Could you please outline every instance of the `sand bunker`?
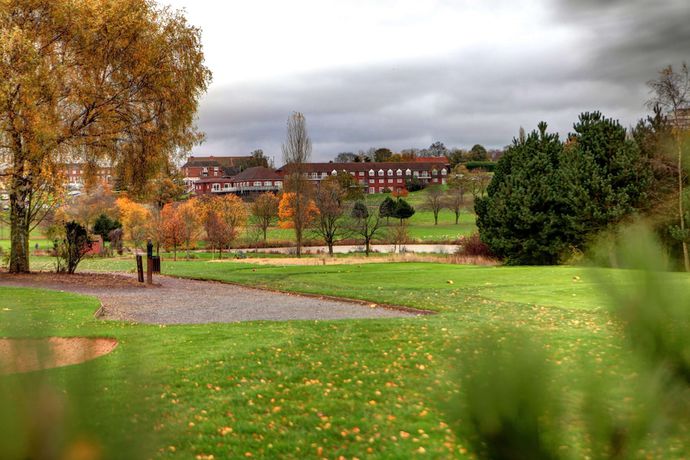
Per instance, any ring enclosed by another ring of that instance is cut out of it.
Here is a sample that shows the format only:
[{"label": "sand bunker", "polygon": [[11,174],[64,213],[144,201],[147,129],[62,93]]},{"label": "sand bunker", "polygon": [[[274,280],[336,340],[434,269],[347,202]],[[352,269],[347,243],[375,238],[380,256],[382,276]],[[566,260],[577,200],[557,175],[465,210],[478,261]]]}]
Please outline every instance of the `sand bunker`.
[{"label": "sand bunker", "polygon": [[20,339],[0,338],[0,374],[27,372],[76,364],[90,360],[109,353],[117,346],[117,340],[108,338],[82,338],[78,337],[68,338],[51,337],[40,339]]}]

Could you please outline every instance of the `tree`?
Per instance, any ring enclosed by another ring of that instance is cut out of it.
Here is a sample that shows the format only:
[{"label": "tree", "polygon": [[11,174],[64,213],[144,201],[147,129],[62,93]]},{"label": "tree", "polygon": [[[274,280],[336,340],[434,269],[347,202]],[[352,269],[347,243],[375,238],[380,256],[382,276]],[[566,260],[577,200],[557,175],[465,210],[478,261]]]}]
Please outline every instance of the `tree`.
[{"label": "tree", "polygon": [[192,198],[180,204],[177,210],[177,213],[183,226],[182,233],[183,233],[182,240],[185,246],[186,255],[186,259],[189,259],[191,244],[200,236],[202,225],[203,209],[196,198]]},{"label": "tree", "polygon": [[464,150],[456,148],[450,151],[447,156],[449,163],[451,168],[455,168],[458,165],[466,161],[469,153]]},{"label": "tree", "polygon": [[440,157],[447,156],[448,150],[443,142],[437,141],[429,145],[429,148],[419,152],[419,156],[424,157]]},{"label": "tree", "polygon": [[368,258],[370,252],[370,246],[373,239],[380,231],[382,228],[382,222],[378,213],[370,211],[365,203],[361,201],[356,201],[350,213],[351,220],[350,229],[353,234],[354,234],[362,237],[365,248],[365,253]]},{"label": "tree", "polygon": [[625,129],[616,121],[605,117],[599,112],[581,114],[563,150],[560,165],[563,174],[562,193],[569,201],[570,208],[574,211],[572,222],[578,237],[574,243],[576,247],[583,249],[594,235],[617,224],[633,213],[641,211],[645,204],[649,187],[652,183],[652,176],[647,162],[642,156],[636,143],[628,137]]},{"label": "tree", "polygon": [[97,235],[101,236],[104,242],[109,240],[109,234],[117,228],[121,228],[122,226],[119,221],[111,219],[108,215],[104,214],[100,214],[96,220],[93,227],[93,233]]},{"label": "tree", "polygon": [[278,217],[279,198],[275,194],[268,192],[260,195],[251,205],[251,213],[257,226],[261,231],[263,235],[263,241],[266,242],[267,238],[267,230],[270,226]]},{"label": "tree", "polygon": [[115,207],[115,197],[107,184],[103,184],[102,186],[93,188],[85,193],[70,199],[64,209],[69,219],[74,220],[78,222],[87,228],[91,228],[99,216],[104,214],[111,218],[115,217],[113,210]]},{"label": "tree", "polygon": [[374,161],[379,162],[385,162],[389,161],[393,154],[393,153],[390,149],[386,148],[379,148],[375,150],[373,157],[374,157]]},{"label": "tree", "polygon": [[398,198],[392,216],[400,220],[400,225],[403,225],[403,221],[412,217],[415,213],[415,209],[406,201],[404,199]]},{"label": "tree", "polygon": [[151,213],[146,207],[125,197],[116,199],[116,205],[119,211],[121,222],[125,233],[125,237],[132,241],[136,249],[141,248],[149,232],[149,227],[151,219]]},{"label": "tree", "polygon": [[2,173],[10,196],[11,239],[10,272],[29,272],[28,237],[32,224],[42,218],[35,208],[45,209],[45,196],[55,196],[62,181],[59,172],[61,160],[78,158],[87,162],[94,162],[100,159],[114,161],[121,181],[135,190],[141,190],[148,179],[177,151],[185,151],[202,139],[194,125],[194,115],[200,98],[210,81],[210,71],[204,66],[199,29],[189,26],[182,13],[163,8],[148,0],[114,0],[106,2],[59,0],[6,0],[0,4],[0,163],[8,166]]},{"label": "tree", "polygon": [[577,236],[571,221],[573,213],[565,197],[559,162],[563,146],[557,134],[548,133],[546,123],[541,122],[537,131],[531,132],[523,142],[516,138],[498,163],[486,197],[476,199],[475,206],[477,225],[482,239],[496,256],[505,260],[509,264],[537,265],[558,263],[561,257],[571,246]]},{"label": "tree", "polygon": [[[294,228],[295,219],[294,215],[297,211],[296,202],[297,204],[298,199],[295,193],[291,192],[284,192],[280,200],[278,213],[279,217],[279,227],[286,229],[290,228]],[[313,199],[310,198],[306,203],[302,203],[300,209],[301,215],[300,220],[304,225],[305,228],[309,226],[317,215],[318,211]]]},{"label": "tree", "polygon": [[680,71],[676,72],[670,65],[659,72],[659,79],[651,80],[647,83],[653,94],[652,98],[647,102],[651,106],[658,106],[669,114],[672,124],[671,133],[675,143],[674,148],[676,156],[677,201],[678,225],[675,233],[682,246],[684,265],[686,271],[690,271],[690,257],[688,249],[688,242],[690,238],[690,233],[686,227],[684,196],[683,189],[687,178],[683,164],[683,136],[687,134],[688,127],[684,116],[690,108],[690,71],[686,63],[682,63]]},{"label": "tree", "polygon": [[250,158],[246,164],[246,168],[255,167],[262,167],[269,168],[269,159],[265,155],[262,149],[258,149],[251,152]]},{"label": "tree", "polygon": [[152,204],[161,211],[165,205],[171,203],[182,200],[186,191],[184,182],[179,178],[168,177],[162,175],[155,179],[148,182],[146,195]]},{"label": "tree", "polygon": [[313,220],[313,226],[315,233],[321,237],[327,245],[330,257],[333,255],[333,246],[343,235],[343,231],[342,218],[345,212],[345,192],[335,180],[325,180],[321,182],[314,195],[314,202],[318,212],[317,216]]},{"label": "tree", "polygon": [[434,225],[438,225],[438,216],[440,211],[443,207],[444,203],[444,192],[443,188],[439,185],[432,185],[427,187],[425,191],[424,202],[424,207],[427,209],[432,211],[434,218]]},{"label": "tree", "polygon": [[237,196],[233,194],[225,195],[214,197],[205,203],[205,225],[207,234],[207,238],[212,247],[218,249],[221,260],[223,248],[229,248],[240,233],[241,229],[245,226],[247,219],[247,210],[243,201]]},{"label": "tree", "polygon": [[335,158],[335,162],[338,163],[348,163],[355,162],[357,159],[357,155],[351,152],[342,152],[338,154],[337,154]]},{"label": "tree", "polygon": [[488,153],[485,147],[479,144],[475,144],[469,151],[468,160],[473,161],[484,161],[488,160]]},{"label": "tree", "polygon": [[447,179],[447,185],[448,185],[445,203],[447,208],[454,212],[456,225],[458,224],[461,211],[464,204],[464,197],[466,186],[466,168],[460,164],[459,167],[456,167]]},{"label": "tree", "polygon": [[[75,221],[71,221],[64,224],[64,237],[58,250],[58,265],[57,272],[65,271],[69,274],[74,274],[78,265],[86,254],[91,250],[93,242],[89,237],[87,229]],[[60,259],[64,262],[64,266],[60,263]]]},{"label": "tree", "polygon": [[334,176],[328,176],[324,181],[333,181],[337,182],[344,193],[344,199],[348,201],[355,201],[364,199],[364,191],[365,187],[352,175],[344,171],[340,171]]},{"label": "tree", "polygon": [[171,203],[167,203],[161,211],[162,242],[164,246],[173,249],[174,256],[174,260],[177,261],[177,250],[185,240],[185,225],[178,211],[179,207]]},{"label": "tree", "polygon": [[306,120],[303,114],[296,112],[289,117],[287,124],[287,134],[286,141],[281,148],[288,171],[284,183],[286,192],[290,194],[290,205],[292,209],[290,216],[296,239],[296,255],[300,258],[303,239],[303,233],[309,222],[309,209],[311,185],[306,177],[305,165],[311,156],[311,141],[307,133]]},{"label": "tree", "polygon": [[396,203],[390,196],[386,196],[379,206],[379,217],[385,217],[388,225],[389,218],[393,216],[393,213],[395,209]]}]

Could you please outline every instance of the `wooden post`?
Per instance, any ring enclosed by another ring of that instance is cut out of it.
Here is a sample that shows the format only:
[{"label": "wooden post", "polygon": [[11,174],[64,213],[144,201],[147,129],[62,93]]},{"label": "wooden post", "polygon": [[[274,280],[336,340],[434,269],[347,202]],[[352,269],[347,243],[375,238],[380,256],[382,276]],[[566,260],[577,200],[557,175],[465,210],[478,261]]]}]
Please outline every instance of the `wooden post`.
[{"label": "wooden post", "polygon": [[146,284],[150,285],[152,284],[153,270],[153,263],[152,259],[153,255],[153,245],[150,239],[147,243],[147,263],[146,272],[147,270],[146,279]]},{"label": "wooden post", "polygon": [[137,254],[136,257],[137,271],[138,277],[138,281],[142,283],[144,282],[143,264],[142,257],[141,255]]}]

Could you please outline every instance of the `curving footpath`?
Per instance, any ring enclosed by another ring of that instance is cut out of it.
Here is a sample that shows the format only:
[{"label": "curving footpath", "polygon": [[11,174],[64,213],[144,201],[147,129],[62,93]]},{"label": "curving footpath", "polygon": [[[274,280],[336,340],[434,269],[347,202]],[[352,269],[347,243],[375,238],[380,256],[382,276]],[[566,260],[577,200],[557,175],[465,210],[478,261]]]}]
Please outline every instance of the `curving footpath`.
[{"label": "curving footpath", "polygon": [[412,312],[371,306],[356,302],[282,293],[209,281],[200,281],[161,276],[155,278],[156,285],[149,287],[139,284],[132,275],[120,274],[79,274],[70,276],[43,273],[27,275],[0,275],[0,286],[9,286],[51,289],[95,296],[100,299],[102,306],[98,316],[104,319],[130,321],[151,324],[186,324],[225,323],[263,320],[276,321],[299,320],[325,320],[406,317],[417,316]]}]

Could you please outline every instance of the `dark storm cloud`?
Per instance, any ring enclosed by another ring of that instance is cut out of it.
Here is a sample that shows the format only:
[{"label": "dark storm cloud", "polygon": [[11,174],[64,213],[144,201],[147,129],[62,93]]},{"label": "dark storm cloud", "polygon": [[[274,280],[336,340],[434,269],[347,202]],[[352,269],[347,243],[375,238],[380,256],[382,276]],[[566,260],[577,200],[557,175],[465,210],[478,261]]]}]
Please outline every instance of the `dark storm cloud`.
[{"label": "dark storm cloud", "polygon": [[589,46],[593,54],[590,71],[595,76],[624,84],[636,85],[656,77],[656,72],[667,65],[678,65],[684,61],[690,61],[690,0],[558,0],[555,17],[559,20],[575,24],[582,32],[584,46]]},{"label": "dark storm cloud", "polygon": [[599,1],[563,1],[553,10],[552,21],[572,29],[573,39],[564,44],[547,42],[536,48],[477,48],[444,58],[421,60],[384,65],[340,69],[213,89],[204,102],[200,116],[200,126],[207,133],[208,141],[202,148],[203,153],[238,154],[261,148],[281,164],[280,146],[285,136],[286,119],[293,110],[305,113],[314,145],[314,160],[330,160],[336,153],[383,146],[397,150],[411,147],[422,148],[439,139],[448,146],[470,147],[474,142],[497,148],[508,144],[521,126],[531,131],[541,119],[565,136],[581,111],[599,110],[629,126],[645,113],[644,104],[649,95],[645,84],[663,66],[690,60],[690,2],[669,0],[660,5],[641,0],[610,1],[603,7]]}]

